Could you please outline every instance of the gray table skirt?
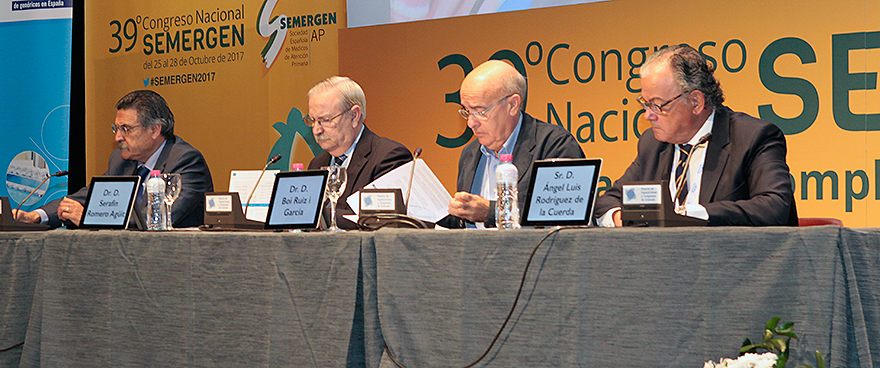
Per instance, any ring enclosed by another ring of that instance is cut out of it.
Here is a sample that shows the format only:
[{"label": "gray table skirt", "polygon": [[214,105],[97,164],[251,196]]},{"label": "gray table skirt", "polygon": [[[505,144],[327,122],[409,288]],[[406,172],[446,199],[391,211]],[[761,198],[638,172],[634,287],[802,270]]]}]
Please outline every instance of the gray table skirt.
[{"label": "gray table skirt", "polygon": [[[0,367],[14,367],[374,367],[391,365],[383,350],[386,343],[397,361],[408,367],[446,367],[467,365],[483,353],[510,310],[527,258],[547,230],[495,231],[388,230],[339,234],[67,231],[0,233]],[[568,229],[551,235],[537,251],[526,278],[525,287],[511,319],[480,366],[701,367],[704,361],[734,356],[745,336],[758,341],[765,321],[774,316],[793,322],[800,339],[792,343],[792,366],[811,363],[814,350],[828,354],[830,366],[880,368],[880,232],[872,229],[818,228]]]}]

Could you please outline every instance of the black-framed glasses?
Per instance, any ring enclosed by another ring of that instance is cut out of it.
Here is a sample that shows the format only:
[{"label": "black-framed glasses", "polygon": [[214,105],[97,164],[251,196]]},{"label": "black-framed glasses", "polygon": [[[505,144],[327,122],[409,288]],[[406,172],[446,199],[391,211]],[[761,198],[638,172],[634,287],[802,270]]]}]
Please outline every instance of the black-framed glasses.
[{"label": "black-framed glasses", "polygon": [[346,113],[352,110],[350,109],[342,112],[332,117],[324,119],[320,118],[314,119],[310,115],[306,115],[303,120],[308,127],[314,127],[316,124],[323,127],[328,126],[332,121]]},{"label": "black-framed glasses", "polygon": [[459,113],[464,119],[468,119],[471,116],[481,119],[485,119],[488,112],[490,110],[494,107],[514,94],[511,94],[505,97],[504,97],[491,106],[480,112],[476,111],[472,112],[464,108],[459,109]]},{"label": "black-framed glasses", "polygon": [[128,125],[117,125],[114,123],[115,124],[111,124],[111,130],[115,135],[119,131],[121,131],[123,135],[129,135],[134,129],[140,127],[144,127],[141,125],[132,126]]},{"label": "black-framed glasses", "polygon": [[645,100],[643,96],[640,96],[636,99],[645,110],[650,110],[656,114],[664,114],[663,108],[671,103],[677,99],[685,95],[688,92],[683,92],[678,95],[667,101],[661,104],[652,103]]}]

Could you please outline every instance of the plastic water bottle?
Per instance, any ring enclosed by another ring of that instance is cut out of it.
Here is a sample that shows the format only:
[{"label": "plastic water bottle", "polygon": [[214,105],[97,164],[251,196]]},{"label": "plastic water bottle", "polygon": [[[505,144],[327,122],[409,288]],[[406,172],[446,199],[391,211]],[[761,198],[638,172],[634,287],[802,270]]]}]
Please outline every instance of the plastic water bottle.
[{"label": "plastic water bottle", "polygon": [[518,173],[517,168],[512,163],[512,154],[501,154],[500,158],[502,162],[496,169],[497,196],[496,207],[496,225],[499,230],[503,230],[516,229],[520,228],[518,204],[518,191],[517,187]]},{"label": "plastic water bottle", "polygon": [[160,170],[152,170],[146,184],[147,213],[147,226],[148,230],[155,231],[167,230],[166,223],[165,194],[165,183],[161,176]]}]

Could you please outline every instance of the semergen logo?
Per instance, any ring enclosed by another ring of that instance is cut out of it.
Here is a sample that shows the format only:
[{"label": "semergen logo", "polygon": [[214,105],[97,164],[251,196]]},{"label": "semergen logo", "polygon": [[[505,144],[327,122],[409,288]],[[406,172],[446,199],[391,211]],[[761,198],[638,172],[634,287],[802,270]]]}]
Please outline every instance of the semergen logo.
[{"label": "semergen logo", "polygon": [[285,15],[277,16],[270,18],[278,0],[265,0],[259,13],[257,27],[258,32],[260,36],[269,38],[268,42],[261,52],[262,57],[267,69],[270,68],[276,59],[286,38],[286,33],[284,30],[284,20],[288,17]]},{"label": "semergen logo", "polygon": [[[298,31],[291,36],[303,36],[290,41],[294,44],[320,42],[325,33],[324,27],[337,24],[337,12],[328,12],[288,16],[283,14],[273,17],[272,15],[278,0],[264,0],[258,16],[257,29],[260,36],[268,38],[268,42],[261,52],[262,57],[267,69],[276,61],[288,36],[287,31],[298,28],[312,28]],[[309,46],[297,45],[284,49],[288,52],[296,52],[305,51],[305,57],[309,56]],[[285,59],[289,56],[294,59],[301,55],[286,55]]]}]

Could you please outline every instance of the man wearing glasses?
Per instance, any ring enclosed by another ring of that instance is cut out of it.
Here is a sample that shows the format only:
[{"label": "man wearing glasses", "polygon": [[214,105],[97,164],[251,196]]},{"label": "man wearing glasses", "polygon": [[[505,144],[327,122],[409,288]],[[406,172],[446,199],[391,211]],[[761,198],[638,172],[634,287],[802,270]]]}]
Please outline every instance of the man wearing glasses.
[{"label": "man wearing glasses", "polygon": [[789,171],[786,161],[786,142],[782,131],[773,124],[732,110],[722,105],[724,98],[720,85],[713,75],[714,69],[699,52],[688,46],[672,46],[660,50],[648,57],[641,69],[642,94],[638,100],[645,110],[645,117],[653,126],[641,135],[637,156],[621,178],[597,200],[595,211],[598,223],[603,226],[621,226],[621,184],[634,182],[669,180],[670,192],[678,213],[710,221],[708,225],[740,225],[757,226],[786,225],[797,226],[797,217]]},{"label": "man wearing glasses", "polygon": [[[325,151],[310,161],[308,168],[313,169],[336,165],[346,167],[347,183],[342,194],[339,198],[337,210],[337,224],[341,229],[357,229],[356,223],[346,220],[341,216],[354,213],[345,201],[347,197],[388,172],[412,160],[412,155],[405,146],[390,139],[378,136],[364,125],[366,114],[366,103],[364,91],[356,82],[347,77],[333,76],[318,83],[308,91],[308,115],[303,119],[311,129],[317,142]],[[330,210],[325,211],[329,219]]]},{"label": "man wearing glasses", "polygon": [[[140,175],[143,183],[152,169],[159,170],[164,173],[181,173],[181,192],[172,209],[173,226],[179,228],[203,225],[204,207],[204,193],[213,191],[212,178],[205,159],[200,152],[174,134],[174,117],[163,97],[155,92],[147,90],[130,92],[116,103],[117,114],[115,121],[110,127],[115,136],[115,140],[118,146],[111,154],[105,176]],[[47,224],[53,228],[63,225],[79,225],[85,201],[88,194],[88,187],[84,187],[75,193],[49,203],[31,212],[21,211],[16,214],[18,221]]]},{"label": "man wearing glasses", "polygon": [[462,151],[460,158],[456,193],[448,208],[450,215],[438,224],[450,227],[478,226],[495,227],[495,205],[496,193],[495,170],[500,163],[500,154],[512,154],[514,164],[518,170],[519,209],[523,208],[533,161],[552,158],[585,158],[584,153],[572,135],[562,127],[539,121],[524,112],[524,103],[527,93],[526,79],[510,65],[502,61],[490,60],[477,67],[464,78],[460,88],[461,106],[460,112],[477,139],[469,143]]}]

